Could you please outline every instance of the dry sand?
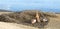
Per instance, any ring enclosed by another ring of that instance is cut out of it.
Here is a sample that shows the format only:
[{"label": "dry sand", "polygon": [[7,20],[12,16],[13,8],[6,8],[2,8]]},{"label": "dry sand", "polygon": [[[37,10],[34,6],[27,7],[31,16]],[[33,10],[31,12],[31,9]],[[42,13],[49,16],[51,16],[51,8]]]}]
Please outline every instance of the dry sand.
[{"label": "dry sand", "polygon": [[0,29],[38,29],[38,28],[27,26],[20,24],[12,23],[0,22]]}]

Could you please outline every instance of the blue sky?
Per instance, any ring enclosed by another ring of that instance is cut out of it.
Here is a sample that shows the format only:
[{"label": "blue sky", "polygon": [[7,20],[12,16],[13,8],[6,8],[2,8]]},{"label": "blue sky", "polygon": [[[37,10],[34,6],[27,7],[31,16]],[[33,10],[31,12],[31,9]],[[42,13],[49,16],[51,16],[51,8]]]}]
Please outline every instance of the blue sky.
[{"label": "blue sky", "polygon": [[53,12],[60,12],[60,0],[0,0],[0,9],[10,10],[15,11],[23,10],[30,9],[28,10],[32,9],[36,9],[44,11],[46,11],[50,12],[48,11]]}]

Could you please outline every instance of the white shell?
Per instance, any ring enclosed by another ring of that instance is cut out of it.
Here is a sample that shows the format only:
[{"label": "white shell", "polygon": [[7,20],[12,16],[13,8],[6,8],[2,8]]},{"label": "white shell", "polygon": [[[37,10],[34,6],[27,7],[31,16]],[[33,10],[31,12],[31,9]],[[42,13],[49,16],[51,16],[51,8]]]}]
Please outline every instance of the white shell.
[{"label": "white shell", "polygon": [[43,19],[43,21],[47,21],[47,19]]},{"label": "white shell", "polygon": [[36,23],[36,19],[32,19],[32,24]]}]

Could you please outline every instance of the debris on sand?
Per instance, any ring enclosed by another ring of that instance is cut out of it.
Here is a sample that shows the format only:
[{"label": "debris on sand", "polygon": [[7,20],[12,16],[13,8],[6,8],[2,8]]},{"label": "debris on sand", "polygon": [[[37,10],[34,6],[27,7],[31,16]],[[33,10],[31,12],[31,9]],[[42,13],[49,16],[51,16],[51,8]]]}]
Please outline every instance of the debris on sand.
[{"label": "debris on sand", "polygon": [[[27,10],[29,11],[25,11],[17,12],[18,13],[14,12],[16,13],[4,14],[0,15],[0,21],[7,22],[12,22],[21,24],[29,26],[40,27],[42,23],[45,27],[45,25],[41,22],[43,21],[37,23],[37,22],[33,24],[31,24],[31,20],[37,17],[35,17],[36,15],[36,10]],[[39,15],[39,19],[46,17],[46,19],[50,20],[49,19],[48,17],[55,17],[57,15],[52,15],[48,14],[38,11],[37,11]],[[44,16],[44,17],[40,14],[42,13]],[[47,23],[48,25],[49,20]],[[45,21],[44,23],[46,23]],[[37,21],[37,20],[36,19],[36,21]],[[38,19],[38,21],[39,21],[39,20]]]}]

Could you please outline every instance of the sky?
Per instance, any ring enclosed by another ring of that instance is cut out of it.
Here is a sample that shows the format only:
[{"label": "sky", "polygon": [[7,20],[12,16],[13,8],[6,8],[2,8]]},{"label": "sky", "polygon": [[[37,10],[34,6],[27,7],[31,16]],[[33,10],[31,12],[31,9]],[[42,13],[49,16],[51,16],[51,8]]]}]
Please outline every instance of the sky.
[{"label": "sky", "polygon": [[25,9],[30,10],[36,10],[34,9],[39,10],[50,12],[60,12],[60,0],[0,0],[0,9],[11,10],[12,11],[16,11],[27,10]]}]

